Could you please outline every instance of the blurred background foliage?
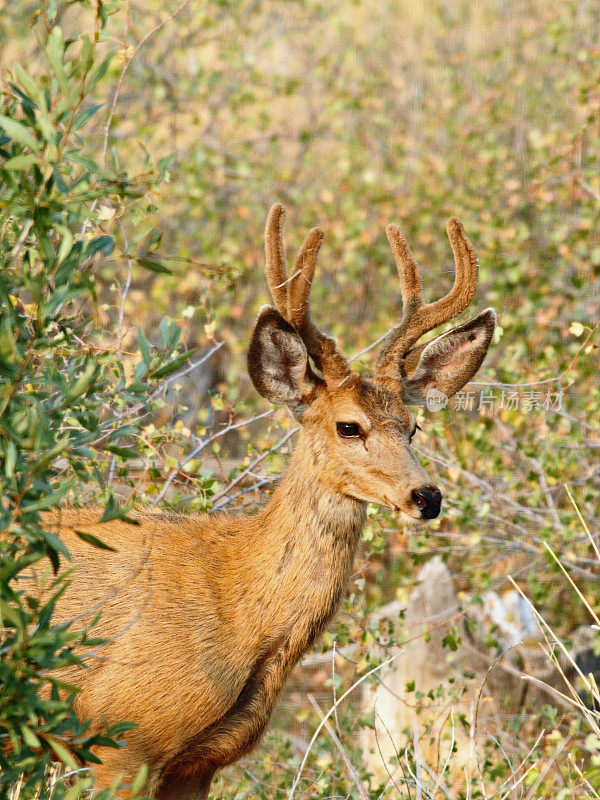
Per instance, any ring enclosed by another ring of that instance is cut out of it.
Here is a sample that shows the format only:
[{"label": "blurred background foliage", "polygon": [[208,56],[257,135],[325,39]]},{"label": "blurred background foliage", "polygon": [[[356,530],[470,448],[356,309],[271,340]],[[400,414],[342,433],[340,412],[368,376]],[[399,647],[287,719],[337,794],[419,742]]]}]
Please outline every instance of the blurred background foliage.
[{"label": "blurred background foliage", "polygon": [[[405,601],[414,582],[415,566],[439,552],[453,572],[463,609],[479,604],[486,590],[504,591],[509,573],[565,639],[590,619],[543,544],[550,543],[592,606],[599,608],[598,565],[566,486],[591,530],[596,532],[600,492],[598,342],[600,307],[600,7],[591,0],[550,4],[541,0],[332,2],[237,0],[230,2],[107,0],[98,58],[115,51],[89,102],[103,105],[89,119],[78,143],[81,154],[145,183],[143,197],[96,204],[97,225],[119,245],[95,261],[94,280],[100,302],[89,309],[98,335],[128,353],[138,350],[138,326],[145,330],[151,345],[161,346],[159,323],[164,316],[181,326],[183,343],[199,364],[152,401],[153,417],[133,436],[139,459],[129,464],[107,457],[96,465],[125,500],[197,510],[256,506],[284,467],[292,423],[281,409],[272,415],[250,387],[244,360],[252,316],[268,297],[262,270],[262,230],[269,205],[277,199],[288,205],[287,238],[289,257],[311,226],[321,225],[327,234],[312,295],[315,318],[338,338],[346,354],[360,353],[399,319],[399,286],[383,228],[397,221],[422,268],[427,300],[443,295],[453,282],[453,265],[443,223],[451,215],[460,217],[480,256],[480,283],[473,307],[496,306],[501,329],[472,390],[472,408],[422,413],[415,447],[444,492],[445,513],[426,530],[412,529],[397,517],[373,509],[345,608],[323,646],[357,644],[361,658],[341,664],[344,686],[377,663],[368,643],[382,636],[381,626],[369,625],[369,613],[393,599]],[[221,778],[224,796],[285,797],[316,716],[306,696],[308,677],[299,668],[295,690],[281,705],[277,728],[253,756]],[[40,17],[49,11],[67,36],[93,26],[95,5],[49,2],[0,5],[0,88],[10,95],[16,62],[36,78],[47,70]],[[318,741],[306,796],[346,795],[356,791],[326,737]],[[584,784],[568,763],[544,776],[535,791],[547,799]],[[356,697],[343,731],[349,742],[364,721]],[[512,719],[515,754],[527,753],[535,740],[519,734],[520,719]],[[488,779],[504,778],[507,767],[500,756],[490,763]],[[560,736],[574,724],[561,713],[548,728]],[[357,368],[370,371],[377,349],[361,354]],[[331,687],[315,676],[314,695],[330,699]],[[577,739],[582,765],[592,758],[582,736]],[[545,758],[545,739],[530,758]],[[455,797],[476,796],[454,785]]]}]

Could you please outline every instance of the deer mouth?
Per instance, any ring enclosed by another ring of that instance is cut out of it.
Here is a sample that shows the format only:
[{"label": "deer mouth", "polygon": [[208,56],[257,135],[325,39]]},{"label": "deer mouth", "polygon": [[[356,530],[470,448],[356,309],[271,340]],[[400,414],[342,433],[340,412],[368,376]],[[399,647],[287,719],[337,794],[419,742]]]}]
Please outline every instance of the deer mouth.
[{"label": "deer mouth", "polygon": [[423,513],[421,509],[409,508],[404,507],[397,502],[393,501],[388,497],[384,496],[380,504],[399,514],[403,518],[407,521],[414,522],[429,523],[433,519],[439,517],[439,512],[431,516]]},{"label": "deer mouth", "polygon": [[416,514],[412,511],[402,506],[397,502],[392,501],[391,499],[384,495],[382,505],[384,505],[388,508],[398,513],[402,516],[412,521],[422,519],[420,513]]}]

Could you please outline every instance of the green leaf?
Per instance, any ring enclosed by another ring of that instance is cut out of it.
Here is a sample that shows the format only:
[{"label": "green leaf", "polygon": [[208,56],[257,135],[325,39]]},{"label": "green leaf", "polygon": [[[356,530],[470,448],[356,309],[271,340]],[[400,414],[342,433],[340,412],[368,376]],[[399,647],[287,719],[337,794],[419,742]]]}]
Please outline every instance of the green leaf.
[{"label": "green leaf", "polygon": [[62,235],[58,249],[56,262],[59,266],[71,251],[74,239],[72,231],[64,225],[60,225],[56,224],[56,230]]},{"label": "green leaf", "polygon": [[185,352],[168,363],[152,372],[152,378],[161,378],[174,372],[184,365],[195,351],[192,349]]},{"label": "green leaf", "polygon": [[56,458],[56,457],[66,449],[70,441],[70,437],[68,433],[59,438],[56,442],[49,450],[38,454],[38,456],[32,466],[31,473],[34,477],[38,475],[46,469]]},{"label": "green leaf", "polygon": [[11,479],[14,477],[14,473],[17,457],[17,449],[14,441],[11,438],[6,445],[5,466],[5,474],[7,478]]},{"label": "green leaf", "polygon": [[72,769],[77,769],[77,764],[75,758],[63,744],[52,737],[48,736],[47,735],[46,740],[59,759],[67,766]]},{"label": "green leaf", "polygon": [[30,166],[38,162],[38,160],[36,156],[32,154],[20,154],[8,160],[3,164],[1,165],[3,169],[11,171],[25,171]]},{"label": "green leaf", "polygon": [[75,115],[72,125],[72,131],[75,131],[83,127],[97,112],[105,104],[96,104],[82,110]]},{"label": "green leaf", "polygon": [[114,250],[115,244],[113,238],[108,235],[103,235],[92,240],[88,243],[85,254],[85,258],[88,259],[100,251],[105,255],[110,255]]},{"label": "green leaf", "polygon": [[147,269],[157,274],[172,274],[170,269],[160,261],[156,259],[147,257],[138,257],[137,260],[139,264],[143,266]]},{"label": "green leaf", "polygon": [[94,49],[88,33],[83,36],[81,53],[79,62],[82,74],[87,73],[93,65],[94,57]]},{"label": "green leaf", "polygon": [[38,86],[32,77],[22,68],[20,64],[16,63],[14,68],[15,70],[15,74],[20,84],[33,101],[38,101],[41,89]]},{"label": "green leaf", "polygon": [[140,525],[139,521],[128,517],[127,512],[131,510],[131,506],[116,506],[114,495],[111,494],[108,499],[102,518],[100,519],[100,523],[104,523],[112,520],[121,519],[135,525]]},{"label": "green leaf", "polygon": [[0,115],[0,126],[6,133],[9,136],[23,146],[28,147],[36,152],[38,151],[40,146],[30,129],[21,123],[8,117]]},{"label": "green leaf", "polygon": [[114,737],[118,737],[130,730],[135,729],[139,725],[136,723],[124,721],[113,724],[110,726],[107,732],[109,736]]},{"label": "green leaf", "polygon": [[89,93],[103,77],[106,73],[115,54],[116,54],[117,50],[113,50],[108,53],[100,64],[92,74],[86,88]]},{"label": "green leaf", "polygon": [[168,347],[170,338],[169,331],[169,323],[167,319],[163,317],[159,325],[159,330],[161,345],[164,350]]},{"label": "green leaf", "polygon": [[[140,381],[136,380],[127,386],[127,391],[136,394],[141,394],[146,395],[151,388],[150,384]],[[147,371],[146,365],[142,362],[141,366],[144,368],[144,372]]]},{"label": "green leaf", "polygon": [[157,166],[160,173],[163,174],[169,167],[173,162],[177,154],[173,153],[168,156],[161,158],[158,162]]},{"label": "green leaf", "polygon": [[130,391],[138,391],[133,389],[133,385],[139,381],[139,379],[143,377],[147,372],[149,367],[143,361],[138,363],[134,372],[133,378],[133,382],[130,386]]},{"label": "green leaf", "polygon": [[73,161],[79,164],[84,167],[87,171],[93,174],[97,172],[99,169],[98,165],[95,162],[76,151],[70,150],[65,154],[68,159]]},{"label": "green leaf", "polygon": [[11,326],[11,319],[7,316],[4,317],[0,323],[0,354],[5,357],[13,360],[16,362],[20,362],[20,354],[15,341],[15,333]]},{"label": "green leaf", "polygon": [[117,550],[111,546],[105,543],[92,534],[79,530],[75,530],[76,535],[81,539],[91,545],[97,548],[113,552],[117,552]]},{"label": "green leaf", "polygon": [[8,582],[10,580],[16,575],[30,565],[36,563],[44,557],[44,555],[38,552],[36,553],[28,553],[8,562],[8,563],[0,572],[0,581]]},{"label": "green leaf", "polygon": [[41,748],[42,744],[40,740],[34,732],[25,724],[20,724],[21,732],[25,743],[29,747],[35,749]]},{"label": "green leaf", "polygon": [[85,791],[87,796],[87,791],[90,787],[90,778],[86,779],[81,779],[76,782],[63,796],[63,800],[80,800]]},{"label": "green leaf", "polygon": [[134,796],[140,793],[144,788],[148,780],[149,776],[149,770],[148,766],[144,762],[139,769],[131,785],[131,792]]},{"label": "green leaf", "polygon": [[60,502],[72,487],[75,483],[74,479],[66,482],[55,492],[44,496],[34,501],[22,505],[23,512],[28,512],[46,510],[59,505]]},{"label": "green leaf", "polygon": [[48,37],[48,42],[46,50],[60,88],[63,95],[68,102],[70,101],[70,86],[65,72],[63,60],[64,52],[64,48],[62,30],[59,26],[54,26],[51,31]]},{"label": "green leaf", "polygon": [[144,362],[148,368],[150,364],[152,359],[152,349],[150,343],[141,328],[138,328],[138,346]]},{"label": "green leaf", "polygon": [[70,560],[71,560],[70,554],[64,542],[60,538],[59,536],[53,533],[42,531],[42,536],[54,551],[63,555]]},{"label": "green leaf", "polygon": [[0,619],[2,620],[3,626],[7,621],[14,626],[18,631],[23,632],[26,626],[26,615],[22,611],[3,599],[0,599]]},{"label": "green leaf", "polygon": [[65,395],[65,399],[70,402],[82,395],[90,389],[97,374],[100,369],[100,365],[91,358],[87,359],[84,367],[76,379],[69,387]]},{"label": "green leaf", "polygon": [[58,130],[55,129],[51,120],[47,109],[46,108],[45,102],[41,102],[39,107],[40,111],[37,120],[37,125],[45,140],[53,147],[55,147],[60,135]]},{"label": "green leaf", "polygon": [[140,454],[137,449],[133,448],[124,447],[108,444],[104,445],[104,449],[121,457],[125,459],[134,458]]}]

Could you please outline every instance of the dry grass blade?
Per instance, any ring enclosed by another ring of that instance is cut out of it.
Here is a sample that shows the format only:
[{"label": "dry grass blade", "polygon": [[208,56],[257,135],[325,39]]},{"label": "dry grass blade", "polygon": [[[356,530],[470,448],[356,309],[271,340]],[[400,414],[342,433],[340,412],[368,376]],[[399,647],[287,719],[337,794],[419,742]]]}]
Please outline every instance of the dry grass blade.
[{"label": "dry grass blade", "polygon": [[600,566],[600,550],[597,545],[596,541],[592,535],[586,522],[582,515],[580,510],[576,502],[573,497],[568,485],[564,483],[564,488],[588,537],[593,548],[599,564]]},{"label": "dry grass blade", "polygon": [[[509,575],[509,580],[529,605],[544,630],[548,632],[554,644],[559,648],[583,683],[586,689],[594,699],[597,704],[600,700],[600,696],[594,695],[595,687],[595,681],[591,682],[590,678],[583,673],[570,652],[537,610]],[[600,715],[590,709],[584,704],[575,688],[565,674],[558,660],[554,655],[546,638],[548,645],[547,655],[553,662],[561,674],[573,697],[572,699],[558,690],[553,690],[582,714],[594,732],[600,735]],[[525,676],[527,680],[536,683],[544,683],[533,676]]]},{"label": "dry grass blade", "polygon": [[559,748],[555,752],[548,762],[527,794],[524,800],[533,800],[537,790],[561,754],[571,742],[571,737],[565,739]]},{"label": "dry grass blade", "polygon": [[504,789],[504,788],[510,781],[514,774],[515,774],[522,769],[531,755],[539,744],[546,732],[545,729],[542,729],[535,742],[528,752],[522,760],[521,764],[514,770],[513,774],[502,783],[491,796],[490,799],[491,800]]},{"label": "dry grass blade", "polygon": [[600,621],[596,613],[569,574],[554,551],[548,543],[544,541],[543,544],[545,548],[550,554],[567,579],[578,596],[587,609],[597,625],[600,625]]}]

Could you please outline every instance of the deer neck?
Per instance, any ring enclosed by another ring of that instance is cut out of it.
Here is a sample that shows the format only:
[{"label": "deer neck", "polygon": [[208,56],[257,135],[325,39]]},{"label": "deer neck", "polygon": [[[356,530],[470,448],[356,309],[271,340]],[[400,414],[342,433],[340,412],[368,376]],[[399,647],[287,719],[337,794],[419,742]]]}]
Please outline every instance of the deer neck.
[{"label": "deer neck", "polygon": [[256,518],[256,545],[266,556],[262,562],[260,613],[271,632],[275,626],[283,630],[292,625],[306,630],[306,648],[321,631],[336,609],[349,578],[359,537],[365,521],[365,504],[329,488],[326,483],[327,454],[306,434],[301,431],[286,474],[268,504]]}]

